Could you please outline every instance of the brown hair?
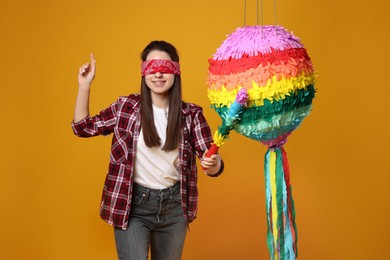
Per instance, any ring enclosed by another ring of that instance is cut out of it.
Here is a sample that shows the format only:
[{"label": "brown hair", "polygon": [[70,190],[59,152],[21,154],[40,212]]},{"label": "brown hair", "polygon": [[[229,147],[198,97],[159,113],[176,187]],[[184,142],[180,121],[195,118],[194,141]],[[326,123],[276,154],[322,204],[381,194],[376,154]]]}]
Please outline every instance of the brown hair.
[{"label": "brown hair", "polygon": [[[169,94],[169,103],[168,122],[166,132],[166,141],[161,149],[164,151],[170,151],[175,150],[178,146],[180,135],[182,112],[181,113],[182,105],[182,91],[181,78],[179,75],[175,75],[174,83]],[[161,141],[158,135],[154,122],[151,92],[146,84],[144,76],[142,77],[141,84],[141,125],[144,130],[149,130],[143,132],[145,144],[149,147],[161,146]],[[172,61],[179,62],[179,57],[176,48],[171,44],[164,41],[153,41],[147,45],[141,54],[142,61],[145,61],[150,52],[156,50],[166,52],[171,57]]]}]

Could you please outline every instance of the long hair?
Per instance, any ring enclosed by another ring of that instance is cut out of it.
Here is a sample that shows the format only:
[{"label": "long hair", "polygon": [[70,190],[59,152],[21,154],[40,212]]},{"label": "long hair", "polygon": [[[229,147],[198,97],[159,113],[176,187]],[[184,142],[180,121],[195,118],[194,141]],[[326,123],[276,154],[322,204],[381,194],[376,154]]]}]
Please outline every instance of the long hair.
[{"label": "long hair", "polygon": [[[162,148],[163,151],[170,151],[175,150],[178,146],[180,135],[182,112],[181,113],[182,105],[182,87],[180,75],[175,75],[174,83],[169,92],[169,105],[168,120],[166,132],[166,140]],[[141,84],[141,125],[144,131],[143,132],[145,144],[149,147],[161,146],[161,141],[158,135],[154,122],[151,91],[146,84],[145,77],[142,77]],[[173,61],[179,62],[179,56],[175,47],[171,44],[164,41],[153,41],[147,45],[141,54],[142,61],[145,61],[150,52],[156,50],[166,52]]]}]

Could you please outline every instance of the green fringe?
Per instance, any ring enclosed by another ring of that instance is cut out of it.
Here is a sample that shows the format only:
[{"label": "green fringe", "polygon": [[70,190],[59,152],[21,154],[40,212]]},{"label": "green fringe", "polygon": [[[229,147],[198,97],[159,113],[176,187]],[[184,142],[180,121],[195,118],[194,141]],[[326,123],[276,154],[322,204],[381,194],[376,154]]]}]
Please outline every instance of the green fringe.
[{"label": "green fringe", "polygon": [[[271,121],[273,115],[288,112],[298,108],[312,104],[312,101],[315,96],[315,90],[314,85],[309,85],[304,89],[298,90],[294,92],[290,93],[290,95],[281,100],[271,102],[271,101],[265,98],[263,106],[256,106],[245,108],[241,116],[240,124],[244,124],[252,122],[254,118],[263,120],[267,121]],[[228,108],[227,106],[219,107],[212,105],[211,106],[219,115],[223,119],[225,119]]]}]

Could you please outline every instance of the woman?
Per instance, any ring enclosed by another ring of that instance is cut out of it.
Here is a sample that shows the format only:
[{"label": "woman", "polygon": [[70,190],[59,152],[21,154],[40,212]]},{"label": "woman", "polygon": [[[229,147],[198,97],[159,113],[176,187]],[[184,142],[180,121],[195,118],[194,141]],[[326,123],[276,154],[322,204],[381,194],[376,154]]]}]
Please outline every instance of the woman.
[{"label": "woman", "polygon": [[141,71],[142,77],[140,94],[133,94],[126,97],[120,97],[109,107],[93,117],[89,117],[89,99],[90,87],[95,75],[95,59],[91,53],[90,62],[80,67],[78,78],[79,87],[72,126],[75,134],[81,137],[88,137],[113,134],[109,167],[103,191],[100,214],[103,220],[114,226],[115,241],[119,259],[147,260],[150,248],[152,260],[175,260],[181,257],[188,224],[196,218],[198,199],[196,157],[200,158],[202,166],[208,176],[218,176],[223,170],[223,162],[217,154],[207,159],[205,155],[212,141],[210,129],[202,112],[202,108],[194,104],[183,102],[179,58],[175,47],[165,41],[152,41],[141,53],[142,62]]}]

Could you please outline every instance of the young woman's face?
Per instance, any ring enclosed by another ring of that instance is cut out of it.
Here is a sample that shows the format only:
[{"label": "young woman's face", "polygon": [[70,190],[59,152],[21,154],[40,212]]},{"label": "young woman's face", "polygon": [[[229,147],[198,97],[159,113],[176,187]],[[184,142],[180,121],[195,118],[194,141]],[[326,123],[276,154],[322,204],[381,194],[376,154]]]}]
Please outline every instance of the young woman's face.
[{"label": "young woman's face", "polygon": [[[152,95],[162,95],[164,96],[169,93],[169,91],[173,85],[175,77],[175,75],[174,74],[170,74],[158,72],[155,72],[157,73],[146,75],[145,77],[145,81],[147,86],[148,86],[152,93]],[[155,50],[153,51],[152,51],[147,55],[146,60],[158,59],[171,60],[170,56],[165,52],[156,50]]]}]

